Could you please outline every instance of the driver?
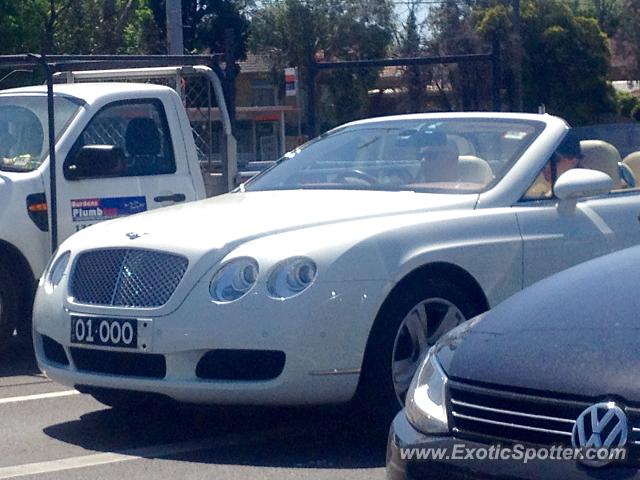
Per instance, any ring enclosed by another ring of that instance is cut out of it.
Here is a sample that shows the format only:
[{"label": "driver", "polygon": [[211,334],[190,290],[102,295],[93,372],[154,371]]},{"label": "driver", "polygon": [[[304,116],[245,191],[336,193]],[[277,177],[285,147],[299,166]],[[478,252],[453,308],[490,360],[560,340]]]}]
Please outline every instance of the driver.
[{"label": "driver", "polygon": [[578,167],[583,157],[579,139],[571,130],[557,148],[554,154],[550,160],[545,166],[543,170],[543,174],[546,181],[553,184],[558,177],[569,170]]},{"label": "driver", "polygon": [[420,149],[420,160],[421,166],[416,180],[419,182],[431,183],[444,182],[457,182],[459,177],[458,172],[458,166],[459,152],[456,143],[452,140],[447,138],[446,134],[434,132],[430,136],[430,140],[429,144]]},{"label": "driver", "polygon": [[560,175],[571,169],[580,167],[583,156],[579,138],[573,131],[569,131],[543,169],[541,173],[526,193],[524,198],[530,200],[552,198],[553,194],[552,186]]}]

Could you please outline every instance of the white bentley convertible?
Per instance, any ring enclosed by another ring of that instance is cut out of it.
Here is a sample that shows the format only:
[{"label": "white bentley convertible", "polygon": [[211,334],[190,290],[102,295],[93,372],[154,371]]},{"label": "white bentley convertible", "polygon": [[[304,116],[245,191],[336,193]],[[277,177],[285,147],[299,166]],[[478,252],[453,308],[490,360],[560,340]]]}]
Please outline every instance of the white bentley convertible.
[{"label": "white bentley convertible", "polygon": [[582,141],[580,165],[563,173],[555,153],[569,130],[564,120],[546,115],[504,114],[427,114],[365,120],[336,128],[284,157],[278,164],[228,195],[99,224],[75,235],[61,245],[41,280],[34,308],[34,341],[39,366],[52,379],[91,394],[109,405],[121,405],[153,393],[185,402],[221,404],[313,404],[346,402],[358,393],[376,405],[388,408],[403,400],[420,356],[442,333],[485,310],[537,280],[579,262],[640,242],[640,198],[631,168],[624,168],[615,147],[598,140]]}]

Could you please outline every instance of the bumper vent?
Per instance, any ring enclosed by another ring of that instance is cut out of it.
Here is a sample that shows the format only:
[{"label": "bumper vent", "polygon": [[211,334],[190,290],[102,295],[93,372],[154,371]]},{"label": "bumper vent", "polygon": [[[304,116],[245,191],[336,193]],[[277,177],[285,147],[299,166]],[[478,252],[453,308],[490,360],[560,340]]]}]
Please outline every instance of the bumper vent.
[{"label": "bumper vent", "polygon": [[162,306],[168,301],[180,282],[188,266],[188,260],[184,257],[167,253],[140,249],[104,249],[82,253],[78,258],[73,269],[70,284],[70,292],[76,303],[95,305],[150,308]]},{"label": "bumper vent", "polygon": [[81,371],[133,377],[154,378],[161,379],[165,377],[166,373],[166,365],[165,356],[158,354],[149,354],[107,351],[77,348],[70,348],[71,355],[76,368]]},{"label": "bumper vent", "polygon": [[57,363],[65,366],[69,365],[69,361],[62,345],[54,340],[47,336],[42,336],[42,342],[44,354],[49,361]]},{"label": "bumper vent", "polygon": [[201,379],[214,380],[254,381],[275,379],[282,373],[285,363],[285,353],[281,351],[255,350],[242,350],[220,349],[207,352],[200,360],[196,369],[196,376]]}]

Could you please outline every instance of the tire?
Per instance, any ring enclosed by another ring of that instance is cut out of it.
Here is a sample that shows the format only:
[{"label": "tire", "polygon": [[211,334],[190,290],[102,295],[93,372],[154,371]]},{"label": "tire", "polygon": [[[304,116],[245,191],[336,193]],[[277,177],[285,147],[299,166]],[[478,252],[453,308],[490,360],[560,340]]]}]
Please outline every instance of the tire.
[{"label": "tire", "polygon": [[[361,377],[356,398],[371,414],[389,420],[403,407],[405,395],[419,359],[430,346],[434,344],[441,335],[457,325],[481,312],[481,308],[464,289],[449,281],[437,279],[422,279],[403,288],[396,289],[387,300],[378,315],[371,331],[365,353]],[[419,327],[426,323],[427,327],[426,333]],[[420,315],[419,311],[424,311],[427,315]]]},{"label": "tire", "polygon": [[0,351],[6,349],[17,323],[19,299],[17,289],[16,291],[15,282],[4,265],[0,264]]}]

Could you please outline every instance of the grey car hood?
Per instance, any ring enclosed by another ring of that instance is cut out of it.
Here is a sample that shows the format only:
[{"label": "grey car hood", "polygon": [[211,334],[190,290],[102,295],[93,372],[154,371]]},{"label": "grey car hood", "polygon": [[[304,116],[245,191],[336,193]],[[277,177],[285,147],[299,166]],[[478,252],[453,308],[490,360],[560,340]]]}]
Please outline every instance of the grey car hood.
[{"label": "grey car hood", "polygon": [[439,346],[439,358],[449,376],[454,379],[515,388],[591,397],[619,396],[631,400],[640,400],[640,246],[588,262],[545,280],[516,295],[482,317],[451,332]]}]

